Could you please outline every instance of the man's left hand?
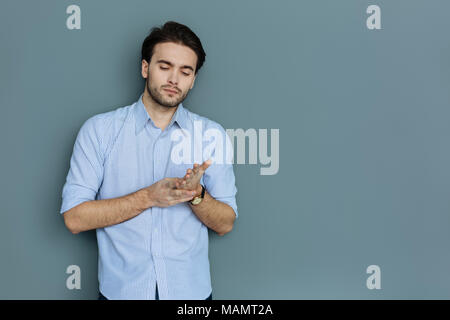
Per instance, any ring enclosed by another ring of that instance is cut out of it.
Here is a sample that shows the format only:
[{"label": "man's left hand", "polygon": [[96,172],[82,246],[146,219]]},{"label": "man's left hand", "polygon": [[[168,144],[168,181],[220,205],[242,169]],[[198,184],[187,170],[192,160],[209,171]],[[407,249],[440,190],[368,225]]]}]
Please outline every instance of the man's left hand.
[{"label": "man's left hand", "polygon": [[211,160],[207,160],[200,165],[195,162],[192,170],[191,168],[187,169],[185,176],[176,182],[177,189],[181,189],[198,190],[197,195],[201,194],[201,189],[200,180],[207,168],[211,165],[212,161]]}]

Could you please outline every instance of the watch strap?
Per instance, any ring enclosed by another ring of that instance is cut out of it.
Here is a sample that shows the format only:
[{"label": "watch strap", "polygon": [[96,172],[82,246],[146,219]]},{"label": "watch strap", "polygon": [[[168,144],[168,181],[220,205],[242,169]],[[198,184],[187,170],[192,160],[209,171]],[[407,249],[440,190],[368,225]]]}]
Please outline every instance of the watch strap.
[{"label": "watch strap", "polygon": [[205,192],[205,188],[202,184],[201,187],[202,185],[202,191],[200,197],[203,198],[204,198]]},{"label": "watch strap", "polygon": [[196,205],[200,203],[204,197],[205,193],[205,187],[202,185],[201,184],[202,188],[201,195],[195,197],[189,202],[193,205]]}]

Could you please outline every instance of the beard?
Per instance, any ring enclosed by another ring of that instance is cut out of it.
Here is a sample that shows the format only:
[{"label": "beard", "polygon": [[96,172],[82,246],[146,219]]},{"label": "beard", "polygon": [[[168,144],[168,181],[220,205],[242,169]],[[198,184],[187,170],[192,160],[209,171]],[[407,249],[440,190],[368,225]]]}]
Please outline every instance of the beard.
[{"label": "beard", "polygon": [[[179,105],[187,97],[188,91],[181,95],[181,97],[178,93],[178,98],[169,98],[169,99],[160,92],[156,86],[152,87],[150,83],[149,78],[147,78],[146,84],[150,97],[160,105],[164,107],[171,108],[173,108]],[[161,88],[162,92],[163,88]]]}]

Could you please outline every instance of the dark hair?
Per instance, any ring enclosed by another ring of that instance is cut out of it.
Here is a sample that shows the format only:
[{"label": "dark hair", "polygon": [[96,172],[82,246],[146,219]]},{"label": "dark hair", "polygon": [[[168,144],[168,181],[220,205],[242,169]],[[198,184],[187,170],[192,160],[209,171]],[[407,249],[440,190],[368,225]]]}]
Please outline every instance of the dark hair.
[{"label": "dark hair", "polygon": [[184,45],[192,49],[197,54],[197,63],[195,71],[195,75],[200,70],[205,60],[206,55],[204,51],[200,40],[192,30],[186,26],[173,21],[168,21],[161,27],[154,27],[150,30],[150,34],[145,39],[143,43],[141,52],[142,60],[146,60],[149,64],[153,53],[154,46],[159,43],[172,42]]}]

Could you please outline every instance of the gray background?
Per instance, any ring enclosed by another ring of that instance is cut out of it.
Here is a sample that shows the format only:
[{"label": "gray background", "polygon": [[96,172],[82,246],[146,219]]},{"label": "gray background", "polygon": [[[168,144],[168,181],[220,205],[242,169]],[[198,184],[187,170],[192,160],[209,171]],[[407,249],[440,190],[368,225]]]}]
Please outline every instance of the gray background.
[{"label": "gray background", "polygon": [[[220,1],[34,1],[2,0],[0,12],[0,100],[2,113],[0,127],[1,146],[0,299],[95,299],[97,295],[97,248],[95,230],[73,236],[65,227],[59,212],[62,191],[76,134],[84,121],[91,116],[133,103],[144,89],[140,71],[140,51],[142,42],[151,27],[172,20],[188,25],[202,40],[207,56],[194,87],[184,105],[191,110],[221,123],[224,128],[280,128],[280,170],[276,176],[260,176],[259,165],[235,165],[239,217],[232,232],[221,238],[210,231],[210,256],[214,299],[450,299],[450,108],[450,43],[448,39],[450,2],[399,0]],[[65,269],[72,263],[81,267],[81,290],[67,290]],[[81,6],[81,30],[68,30],[66,9],[71,3]],[[366,8],[371,4],[380,5],[382,30],[368,30]],[[368,290],[366,268],[373,263],[381,268],[381,290]]]}]

